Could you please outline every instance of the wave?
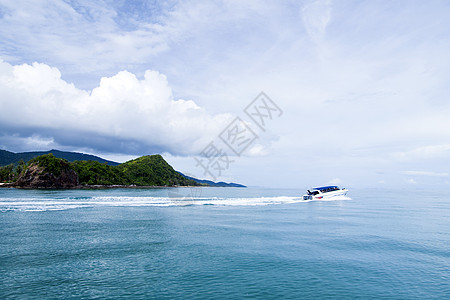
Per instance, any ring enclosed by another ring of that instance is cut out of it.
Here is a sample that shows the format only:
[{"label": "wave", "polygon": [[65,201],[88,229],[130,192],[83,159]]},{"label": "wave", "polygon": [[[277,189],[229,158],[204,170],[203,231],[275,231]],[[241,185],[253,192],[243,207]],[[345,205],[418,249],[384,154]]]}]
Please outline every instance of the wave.
[{"label": "wave", "polygon": [[291,204],[303,202],[349,200],[350,198],[344,196],[331,199],[313,200],[304,201],[301,197],[282,196],[270,197],[245,197],[231,198],[209,197],[192,197],[188,196],[184,197],[135,197],[113,196],[107,196],[103,197],[79,197],[57,198],[0,198],[0,212],[15,211],[50,211],[80,208],[109,207],[144,207],[149,206],[160,207],[205,205],[222,206],[259,206],[270,205]]}]

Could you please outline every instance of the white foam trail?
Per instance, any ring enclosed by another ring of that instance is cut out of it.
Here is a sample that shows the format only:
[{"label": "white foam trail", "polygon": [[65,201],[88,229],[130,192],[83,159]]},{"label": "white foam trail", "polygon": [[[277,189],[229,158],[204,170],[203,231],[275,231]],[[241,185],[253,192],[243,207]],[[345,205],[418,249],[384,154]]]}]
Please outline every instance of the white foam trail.
[{"label": "white foam trail", "polygon": [[341,195],[342,196],[337,196],[330,198],[324,198],[320,199],[308,200],[300,201],[303,202],[322,202],[333,201],[348,200],[352,200],[351,198],[347,196]]},{"label": "white foam trail", "polygon": [[204,205],[227,206],[254,206],[273,205],[314,202],[321,201],[351,200],[345,196],[340,196],[329,199],[313,200],[303,200],[302,197],[281,196],[271,197],[260,197],[246,198],[248,197],[234,198],[201,197],[121,197],[98,197],[66,198],[60,199],[52,198],[32,198],[28,199],[4,198],[0,200],[0,211],[42,211],[61,210],[79,208],[106,207],[138,207],[153,206],[157,207],[178,206]]}]

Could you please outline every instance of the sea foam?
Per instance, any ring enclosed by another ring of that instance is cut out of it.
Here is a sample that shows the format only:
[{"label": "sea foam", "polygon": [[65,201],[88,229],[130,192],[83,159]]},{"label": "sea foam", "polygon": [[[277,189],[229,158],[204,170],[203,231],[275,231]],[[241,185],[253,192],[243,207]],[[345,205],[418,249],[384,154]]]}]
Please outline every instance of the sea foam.
[{"label": "sea foam", "polygon": [[312,200],[305,201],[300,197],[285,196],[265,197],[238,197],[234,198],[230,197],[225,198],[217,197],[141,197],[111,196],[78,197],[56,198],[27,198],[29,199],[5,198],[1,199],[0,204],[0,211],[47,211],[62,210],[78,208],[109,207],[144,207],[149,206],[160,207],[183,206],[214,205],[212,206],[252,206],[275,205],[302,203],[321,201],[349,200],[350,198],[343,196],[330,199]]}]

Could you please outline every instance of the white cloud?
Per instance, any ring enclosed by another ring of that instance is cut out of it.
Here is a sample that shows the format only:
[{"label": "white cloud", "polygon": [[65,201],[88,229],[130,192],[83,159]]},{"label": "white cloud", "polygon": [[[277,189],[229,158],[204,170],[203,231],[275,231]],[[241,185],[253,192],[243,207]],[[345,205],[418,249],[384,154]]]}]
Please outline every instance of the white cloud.
[{"label": "white cloud", "polygon": [[266,147],[260,144],[255,144],[248,150],[246,154],[250,156],[264,156],[268,154]]},{"label": "white cloud", "polygon": [[54,139],[52,138],[41,138],[38,134],[37,136],[36,134],[29,137],[26,137],[23,142],[28,146],[36,149],[49,149],[53,147],[54,143]]},{"label": "white cloud", "polygon": [[405,181],[409,184],[415,185],[416,183],[417,185],[417,181],[412,178],[410,178]]},{"label": "white cloud", "polygon": [[303,21],[306,29],[308,33],[312,40],[316,42],[322,39],[331,18],[331,0],[312,0],[314,1],[309,1],[302,7],[302,11]]},{"label": "white cloud", "polygon": [[144,2],[132,1],[143,8],[130,11],[130,1],[69,1],[34,1],[30,0],[20,1],[2,0],[0,4],[0,57],[14,63],[41,61],[58,67],[65,75],[90,76],[108,73],[112,74],[124,69],[131,69],[136,73],[149,68],[160,60],[157,56],[173,48],[177,49],[184,41],[193,46],[200,36],[204,41],[210,40],[208,36],[229,27],[229,22],[236,22],[253,18],[261,18],[261,14],[268,14],[274,11],[275,4],[257,2],[223,1],[187,1],[167,3],[155,3],[157,10],[151,10]]},{"label": "white cloud", "polygon": [[[58,69],[38,63],[18,65],[14,66],[0,60],[0,121],[3,134],[10,135],[16,133],[29,135],[28,142],[36,141],[36,145],[57,143],[71,132],[76,132],[74,140],[64,142],[82,147],[89,147],[88,142],[85,146],[82,141],[89,136],[95,136],[116,141],[117,145],[110,145],[108,150],[113,153],[116,146],[117,152],[132,153],[134,149],[139,148],[137,152],[154,149],[182,155],[195,154],[219,133],[232,118],[226,114],[212,115],[191,100],[173,99],[172,91],[165,76],[155,71],[146,71],[144,77],[140,79],[130,72],[123,71],[111,77],[102,78],[98,87],[89,92],[77,88],[61,79],[61,74]],[[37,134],[46,132],[47,136],[36,138]],[[90,146],[94,148],[96,143]]]}]

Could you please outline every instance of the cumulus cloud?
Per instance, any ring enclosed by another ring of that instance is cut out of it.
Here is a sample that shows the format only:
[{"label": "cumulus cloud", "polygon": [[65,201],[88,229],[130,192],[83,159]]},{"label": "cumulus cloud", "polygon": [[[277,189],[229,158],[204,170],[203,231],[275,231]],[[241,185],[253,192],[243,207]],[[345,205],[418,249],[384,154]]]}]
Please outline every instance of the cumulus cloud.
[{"label": "cumulus cloud", "polygon": [[95,150],[114,153],[142,154],[156,152],[167,152],[177,155],[197,154],[232,118],[226,114],[212,115],[191,100],[174,99],[167,78],[158,72],[148,70],[141,79],[129,72],[122,71],[113,76],[102,78],[99,85],[91,91],[82,90],[63,80],[59,69],[40,63],[13,65],[0,61],[0,119],[2,139],[25,139],[31,147],[33,140],[39,144],[56,145],[60,144],[77,147],[90,147]]},{"label": "cumulus cloud", "polygon": [[[173,49],[181,49],[180,44],[189,41],[182,49],[185,53],[193,50],[188,47],[205,48],[205,44],[211,41],[211,36],[233,27],[229,23],[243,21],[248,24],[248,18],[261,19],[261,14],[267,15],[274,12],[275,4],[254,2],[230,1],[121,1],[65,1],[61,0],[47,1],[23,0],[25,1],[1,0],[0,5],[0,57],[14,63],[41,61],[57,66],[69,77],[81,82],[90,81],[85,78],[96,79],[104,73],[112,74],[124,68],[137,73],[159,64],[163,60],[160,56]],[[207,36],[201,43],[201,47],[195,43],[202,36]],[[239,26],[239,32],[245,32],[243,27]],[[214,42],[219,48],[224,45]],[[92,81],[87,84],[92,89]],[[178,58],[171,56],[171,61]],[[234,33],[233,38],[239,36]]]},{"label": "cumulus cloud", "polygon": [[249,149],[247,154],[250,156],[264,156],[268,154],[268,151],[266,147],[261,144],[255,144]]}]

